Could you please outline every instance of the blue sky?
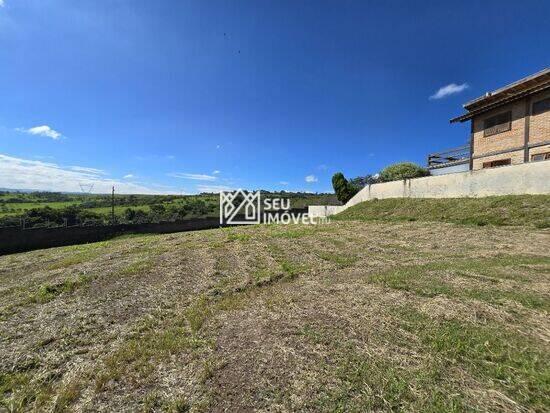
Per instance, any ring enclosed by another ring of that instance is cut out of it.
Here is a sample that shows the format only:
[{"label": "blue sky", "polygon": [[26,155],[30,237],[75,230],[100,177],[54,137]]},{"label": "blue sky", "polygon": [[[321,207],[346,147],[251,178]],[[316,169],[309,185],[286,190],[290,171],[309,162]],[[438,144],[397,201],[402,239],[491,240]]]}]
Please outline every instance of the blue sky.
[{"label": "blue sky", "polygon": [[462,103],[550,65],[550,1],[428,1],[300,1],[0,0],[0,187],[79,191],[79,183],[94,183],[94,192],[105,192],[113,183],[119,192],[155,192],[192,193],[228,188],[330,191],[330,176],[338,170],[350,177],[376,172],[392,162],[407,160],[424,164],[427,153],[467,143],[469,125],[449,125],[449,118],[462,113]]}]

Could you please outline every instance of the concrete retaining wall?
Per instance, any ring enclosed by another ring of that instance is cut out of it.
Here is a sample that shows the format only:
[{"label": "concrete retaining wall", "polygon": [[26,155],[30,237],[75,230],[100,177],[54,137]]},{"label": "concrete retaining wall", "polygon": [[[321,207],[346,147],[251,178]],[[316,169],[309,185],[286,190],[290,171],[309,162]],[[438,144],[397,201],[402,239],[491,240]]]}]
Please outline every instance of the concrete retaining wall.
[{"label": "concrete retaining wall", "polygon": [[480,197],[500,195],[541,194],[550,194],[550,160],[531,163],[436,176],[404,180],[370,185],[364,188],[349,201],[346,205],[337,207],[309,206],[309,214],[316,217],[333,215],[361,202],[376,199],[411,197],[412,198],[444,198],[467,197]]}]

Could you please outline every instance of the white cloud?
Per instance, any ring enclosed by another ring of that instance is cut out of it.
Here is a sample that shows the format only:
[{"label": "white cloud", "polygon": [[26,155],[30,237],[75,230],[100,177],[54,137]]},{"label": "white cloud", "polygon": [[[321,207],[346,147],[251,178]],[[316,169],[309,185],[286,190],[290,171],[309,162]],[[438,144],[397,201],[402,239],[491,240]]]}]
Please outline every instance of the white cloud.
[{"label": "white cloud", "polygon": [[454,94],[460,93],[469,87],[468,83],[464,83],[459,85],[452,83],[442,87],[434,94],[428,99],[432,100],[436,100],[441,99]]},{"label": "white cloud", "polygon": [[4,7],[5,5],[5,4],[4,0],[0,0],[0,7]]},{"label": "white cloud", "polygon": [[28,129],[22,128],[16,128],[16,132],[17,131],[25,133],[32,135],[46,137],[50,138],[54,140],[57,140],[64,137],[62,134],[57,131],[46,125],[36,126]]},{"label": "white cloud", "polygon": [[318,178],[314,175],[309,175],[305,177],[305,181],[308,183],[313,183],[318,182]]},{"label": "white cloud", "polygon": [[211,173],[214,175],[220,174],[220,171],[219,170],[215,170]]},{"label": "white cloud", "polygon": [[201,193],[203,192],[210,193],[218,193],[222,191],[231,191],[235,189],[233,188],[228,186],[218,185],[197,185],[196,190]]},{"label": "white cloud", "polygon": [[204,174],[182,173],[169,173],[168,176],[178,178],[193,180],[206,181],[213,181],[217,179],[215,176],[208,175]]},{"label": "white cloud", "polygon": [[163,187],[136,184],[127,182],[123,182],[103,177],[105,173],[99,169],[73,166],[65,167],[56,164],[33,160],[22,159],[0,154],[0,187],[15,189],[26,189],[46,191],[73,192],[81,192],[81,185],[93,185],[93,193],[109,193],[114,185],[117,193],[128,194],[151,194],[176,193],[176,191]]},{"label": "white cloud", "polygon": [[67,168],[73,171],[79,172],[90,175],[106,175],[108,174],[104,171],[99,169],[86,167],[75,166],[71,166]]},{"label": "white cloud", "polygon": [[134,175],[132,174],[128,174],[124,176],[123,179],[130,179],[134,178]]},{"label": "white cloud", "polygon": [[285,185],[285,186],[289,184],[289,182],[285,181],[280,181],[279,184],[281,185]]}]

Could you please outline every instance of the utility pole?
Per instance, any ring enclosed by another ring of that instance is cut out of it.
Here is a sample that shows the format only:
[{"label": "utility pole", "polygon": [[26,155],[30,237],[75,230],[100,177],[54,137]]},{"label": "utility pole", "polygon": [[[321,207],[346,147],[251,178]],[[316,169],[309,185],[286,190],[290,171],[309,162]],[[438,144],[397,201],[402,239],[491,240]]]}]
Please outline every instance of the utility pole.
[{"label": "utility pole", "polygon": [[115,188],[113,185],[112,189],[111,206],[111,225],[114,225],[115,223],[115,213],[114,209],[115,205]]}]

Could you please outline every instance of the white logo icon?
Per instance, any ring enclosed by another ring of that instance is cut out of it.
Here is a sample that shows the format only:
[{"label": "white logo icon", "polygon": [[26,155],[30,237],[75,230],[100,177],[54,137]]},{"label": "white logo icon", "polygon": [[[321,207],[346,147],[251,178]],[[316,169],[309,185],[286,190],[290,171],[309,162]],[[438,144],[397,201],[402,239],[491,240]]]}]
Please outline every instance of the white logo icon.
[{"label": "white logo icon", "polygon": [[240,189],[235,191],[220,191],[220,224],[231,224],[235,225],[250,224],[258,224],[261,222],[260,199],[260,192],[246,192]]}]

